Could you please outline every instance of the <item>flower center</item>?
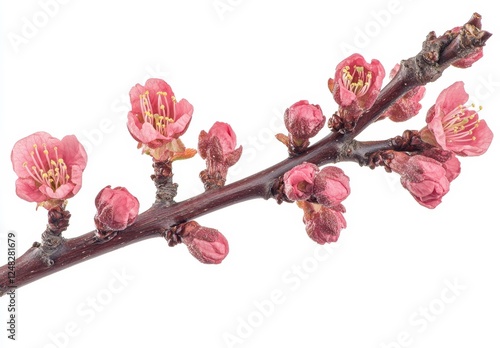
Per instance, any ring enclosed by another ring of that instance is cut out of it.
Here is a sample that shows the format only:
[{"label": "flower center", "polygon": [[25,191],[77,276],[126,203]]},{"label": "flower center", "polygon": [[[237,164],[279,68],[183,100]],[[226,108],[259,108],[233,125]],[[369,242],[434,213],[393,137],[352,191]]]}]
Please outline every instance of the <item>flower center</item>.
[{"label": "flower center", "polygon": [[58,156],[57,146],[53,148],[55,157],[51,159],[45,143],[43,146],[42,157],[40,154],[37,144],[33,144],[34,151],[30,151],[32,162],[32,166],[28,169],[28,162],[24,162],[23,165],[31,177],[40,185],[47,185],[55,192],[60,186],[66,184],[70,178],[70,176],[67,171],[67,167],[63,159]]},{"label": "flower center", "polygon": [[169,96],[171,100],[172,110],[169,105],[170,105],[167,92],[161,91],[157,91],[157,104],[156,108],[153,108],[148,89],[142,94],[140,96],[140,102],[142,113],[144,117],[144,121],[149,123],[153,125],[156,130],[163,135],[166,135],[166,131],[169,123],[173,123],[174,121],[173,117],[175,114],[175,108],[176,100],[174,95]]},{"label": "flower center", "polygon": [[342,71],[342,81],[344,85],[347,89],[355,94],[359,97],[364,95],[368,90],[371,84],[372,76],[372,72],[370,71],[365,72],[364,67],[354,65],[352,73],[349,66],[345,66]]},{"label": "flower center", "polygon": [[[475,141],[476,139],[473,131],[479,126],[480,120],[476,112],[468,108],[468,106],[459,105],[442,119],[443,128],[446,135],[446,139],[448,143],[457,142],[462,142]],[[470,106],[475,107],[472,103]],[[482,109],[480,106],[479,111]]]}]

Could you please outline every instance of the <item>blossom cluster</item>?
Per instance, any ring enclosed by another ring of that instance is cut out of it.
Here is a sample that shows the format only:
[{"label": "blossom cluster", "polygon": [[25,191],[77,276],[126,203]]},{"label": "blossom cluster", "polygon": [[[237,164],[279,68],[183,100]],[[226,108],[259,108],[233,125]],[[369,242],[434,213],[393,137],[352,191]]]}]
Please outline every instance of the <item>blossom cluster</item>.
[{"label": "blossom cluster", "polygon": [[[449,190],[451,181],[455,179],[460,172],[460,163],[456,156],[476,156],[484,154],[492,142],[493,134],[485,121],[479,119],[478,112],[472,104],[466,105],[469,97],[464,88],[464,83],[459,80],[441,92],[435,103],[427,112],[426,125],[418,134],[425,145],[421,151],[391,151],[392,160],[386,164],[389,169],[401,175],[401,183],[420,204],[428,208],[435,208]],[[351,127],[365,110],[373,105],[380,91],[381,83],[377,78],[383,76],[384,70],[379,61],[374,59],[369,65],[360,54],[355,54],[342,61],[337,67],[335,78],[329,80],[329,87],[335,100],[339,105],[338,117],[347,125]],[[412,89],[387,109],[378,119],[388,118],[396,122],[405,121],[418,114],[421,108],[420,101],[425,93],[425,87],[421,86]],[[482,57],[482,48],[468,56],[460,59],[454,65],[464,68],[469,66]],[[391,72],[390,78],[394,78],[400,69],[399,63]]]},{"label": "blossom cluster", "polygon": [[299,207],[303,209],[304,213],[303,219],[306,227],[306,231],[310,238],[320,244],[328,243],[337,241],[341,230],[346,227],[346,222],[343,216],[345,209],[342,203],[350,193],[349,179],[340,168],[333,166],[327,166],[321,169],[314,164],[306,162],[295,167],[291,170],[285,173],[283,177],[284,185],[284,192],[288,199],[296,201]]},{"label": "blossom cluster", "polygon": [[[215,122],[210,129],[199,133],[197,150],[186,147],[180,138],[188,129],[193,115],[193,106],[185,99],[178,100],[169,84],[160,79],[151,78],[144,85],[136,84],[130,91],[131,108],[127,118],[127,129],[144,154],[151,156],[155,173],[152,178],[157,188],[157,204],[168,206],[175,204],[176,185],[172,181],[172,163],[177,160],[191,158],[198,152],[207,167],[199,174],[206,191],[220,189],[225,185],[228,169],[240,159],[243,149],[237,145],[236,134],[230,125],[224,122]],[[482,109],[469,104],[463,81],[459,81],[444,89],[427,112],[424,128],[411,132],[416,139],[409,147],[394,147],[370,155],[378,155],[386,169],[400,175],[401,184],[420,205],[429,208],[436,208],[450,189],[450,183],[460,175],[461,165],[458,157],[484,155],[493,140],[493,133],[485,121],[480,119],[478,112]],[[300,100],[287,108],[284,114],[284,124],[289,134],[277,134],[277,139],[287,146],[290,158],[299,156],[308,150],[311,138],[315,137],[326,125],[341,138],[354,130],[359,119],[377,102],[386,72],[380,61],[374,59],[369,63],[359,54],[354,54],[338,63],[333,77],[328,80],[328,88],[339,108],[327,122],[321,107],[306,100]],[[74,135],[65,136],[60,140],[44,132],[37,132],[16,142],[11,154],[13,168],[18,177],[16,181],[16,192],[19,197],[53,212],[52,216],[71,216],[65,209],[68,199],[78,193],[82,186],[82,176],[87,164],[87,155],[82,145]],[[271,187],[281,190],[277,196],[296,203],[302,210],[306,232],[311,239],[320,244],[336,242],[342,229],[346,228],[344,201],[351,192],[349,177],[339,167],[331,165],[320,168],[315,163],[303,162],[281,175]],[[95,197],[96,213],[94,217],[97,241],[104,242],[136,223],[139,212],[139,201],[125,187],[107,185]],[[219,263],[227,256],[229,249],[227,240],[218,230],[200,225],[195,221],[184,221],[163,232],[170,246],[183,243],[194,257],[203,263]],[[422,108],[421,101],[425,94],[425,87],[419,86],[408,90],[375,119],[402,122],[416,116]],[[463,69],[469,67],[482,57],[482,49],[477,49],[467,56],[459,58],[452,64]],[[389,74],[389,79],[396,79],[406,66],[397,64]]]}]

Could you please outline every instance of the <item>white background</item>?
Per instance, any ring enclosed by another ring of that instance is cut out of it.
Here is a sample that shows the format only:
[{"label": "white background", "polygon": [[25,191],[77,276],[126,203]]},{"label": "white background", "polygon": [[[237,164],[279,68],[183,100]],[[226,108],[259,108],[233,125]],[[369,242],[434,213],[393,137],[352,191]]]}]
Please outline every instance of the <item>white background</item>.
[{"label": "white background", "polygon": [[[294,204],[278,206],[274,201],[249,201],[198,219],[201,224],[221,230],[230,242],[230,255],[218,266],[197,263],[182,244],[171,249],[163,239],[150,239],[78,265],[24,287],[18,291],[17,342],[7,340],[7,298],[0,299],[0,345],[10,347],[98,347],[111,346],[178,347],[273,347],[277,346],[344,347],[460,347],[499,346],[500,307],[498,203],[499,186],[497,176],[499,149],[496,138],[487,154],[478,158],[463,158],[462,172],[439,207],[431,211],[418,205],[399,184],[399,178],[380,169],[372,171],[347,162],[340,165],[351,178],[352,194],[345,202],[348,227],[329,249],[317,246],[304,232],[301,212]],[[326,84],[338,62],[354,50],[384,63],[387,72],[401,59],[415,55],[429,30],[441,33],[468,20],[475,10],[483,15],[484,27],[495,34],[485,48],[485,57],[468,70],[449,69],[440,80],[428,87],[423,112],[431,106],[440,91],[460,78],[473,99],[485,107],[480,114],[497,134],[500,129],[498,118],[500,77],[496,68],[500,49],[498,35],[500,27],[493,2],[384,0],[355,2],[234,0],[160,1],[42,1],[1,1],[1,115],[0,258],[6,263],[6,232],[17,233],[19,255],[38,239],[46,224],[46,211],[17,198],[14,189],[15,175],[11,168],[10,152],[15,141],[41,129],[57,137],[75,133],[87,146],[89,159],[81,192],[67,204],[72,216],[67,238],[93,230],[94,197],[105,185],[124,186],[139,198],[144,211],[154,199],[150,159],[141,155],[125,127],[129,88],[153,76],[163,78],[172,86],[178,99],[187,98],[194,106],[194,118],[183,140],[187,146],[196,147],[198,133],[218,120],[231,123],[244,147],[244,156],[229,176],[232,182],[285,158],[286,150],[271,135],[284,129],[280,122],[283,109],[302,98],[321,105],[327,117],[336,109]],[[179,185],[178,202],[202,191],[198,175],[204,163],[198,158],[175,163],[175,180]],[[364,139],[381,139],[424,126],[424,114],[404,124],[377,123],[360,136]],[[89,299],[96,298],[99,311],[89,306]],[[117,283],[116,274],[125,274],[127,278]]]}]

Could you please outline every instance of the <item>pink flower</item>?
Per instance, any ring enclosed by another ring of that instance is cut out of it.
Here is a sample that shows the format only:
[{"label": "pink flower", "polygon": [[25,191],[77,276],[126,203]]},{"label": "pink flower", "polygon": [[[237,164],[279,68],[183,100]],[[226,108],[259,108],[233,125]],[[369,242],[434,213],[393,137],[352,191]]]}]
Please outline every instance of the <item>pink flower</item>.
[{"label": "pink flower", "polygon": [[133,138],[150,149],[155,149],[175,139],[184,134],[190,123],[193,111],[193,107],[187,100],[183,99],[177,102],[174,94],[170,86],[164,80],[151,78],[147,80],[145,86],[138,84],[131,89],[130,94],[132,109],[128,114],[128,129]]},{"label": "pink flower", "polygon": [[[422,106],[420,103],[425,93],[425,86],[420,86],[412,89],[399,99],[392,105],[380,116],[378,120],[380,120],[387,117],[395,122],[402,122],[407,120],[418,114]],[[400,65],[396,63],[396,65],[391,71],[390,76],[391,80],[397,73],[399,71]]]},{"label": "pink flower", "polygon": [[285,111],[284,119],[285,125],[293,140],[301,142],[317,135],[318,133],[324,125],[326,120],[319,105],[314,105],[305,100],[300,101],[295,103]]},{"label": "pink flower", "polygon": [[97,228],[100,231],[117,231],[122,230],[134,223],[137,217],[139,209],[139,203],[136,197],[129,193],[127,189],[123,187],[118,187],[111,189],[109,185],[108,185],[99,192],[95,199],[95,203],[97,210],[94,220]]},{"label": "pink flower", "polygon": [[320,169],[314,164],[305,162],[305,163],[296,166],[289,171],[285,173],[283,177],[284,185],[284,191],[287,197],[291,200],[305,200],[311,197],[313,193],[314,184],[314,180]]},{"label": "pink flower", "polygon": [[460,156],[477,156],[486,152],[492,142],[493,134],[486,122],[479,119],[476,111],[471,109],[464,105],[468,98],[468,94],[464,91],[464,82],[457,82],[441,92],[437,99],[436,104],[429,109],[426,119],[427,125],[421,132],[421,136],[423,140],[433,145],[437,145],[446,150],[451,151]]},{"label": "pink flower", "polygon": [[303,219],[308,236],[313,240],[319,244],[335,242],[338,240],[341,230],[346,228],[346,221],[341,211],[338,211],[318,204],[302,201],[296,203],[304,210],[304,215]]},{"label": "pink flower", "polygon": [[184,230],[181,237],[183,243],[187,246],[190,253],[202,263],[211,264],[219,264],[227,255],[229,251],[228,243],[226,239],[218,230],[201,226],[193,220],[184,224]]},{"label": "pink flower", "polygon": [[345,59],[337,65],[335,75],[333,79],[329,79],[328,84],[330,90],[333,95],[335,101],[340,105],[340,115],[348,120],[346,121],[355,121],[363,111],[371,107],[379,95],[383,79],[385,75],[385,71],[381,63],[377,60],[373,59],[369,65],[361,55],[356,53]]},{"label": "pink flower", "polygon": [[313,194],[319,204],[331,208],[335,207],[341,204],[342,201],[345,200],[350,193],[349,179],[340,168],[332,166],[328,166],[321,169],[321,170],[316,176],[314,180]]},{"label": "pink flower", "polygon": [[16,192],[19,197],[30,202],[36,202],[48,209],[53,205],[48,201],[63,201],[73,196],[80,190],[82,183],[82,175],[87,163],[87,155],[83,147],[74,135],[69,135],[59,140],[44,132],[37,132],[16,142],[11,153],[13,168],[18,177],[16,181]]},{"label": "pink flower", "polygon": [[223,186],[228,172],[228,168],[236,163],[242,155],[242,146],[236,147],[236,135],[229,124],[221,122],[215,122],[208,132],[201,131],[198,140],[198,150],[201,157],[206,160],[207,170],[202,172],[201,177],[205,185],[206,189]]},{"label": "pink flower", "polygon": [[443,196],[449,191],[450,183],[458,174],[460,170],[459,162],[453,157],[444,163],[442,163],[432,158],[421,155],[410,156],[404,153],[395,152],[394,157],[389,165],[392,170],[401,175],[401,184],[408,190],[418,203],[427,208],[434,208],[441,203]]}]

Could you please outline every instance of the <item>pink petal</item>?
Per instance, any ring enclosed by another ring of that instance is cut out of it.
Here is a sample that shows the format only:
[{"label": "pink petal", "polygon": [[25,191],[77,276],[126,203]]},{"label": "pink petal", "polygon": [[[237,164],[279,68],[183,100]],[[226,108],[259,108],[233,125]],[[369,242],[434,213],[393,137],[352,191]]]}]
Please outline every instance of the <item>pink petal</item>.
[{"label": "pink petal", "polygon": [[18,178],[15,183],[16,189],[16,193],[20,198],[25,200],[29,202],[35,202],[39,203],[44,201],[48,199],[48,197],[38,189],[33,179],[29,178]]}]

